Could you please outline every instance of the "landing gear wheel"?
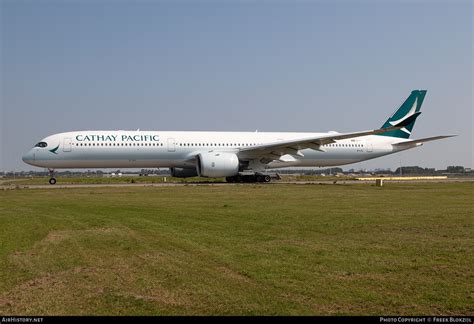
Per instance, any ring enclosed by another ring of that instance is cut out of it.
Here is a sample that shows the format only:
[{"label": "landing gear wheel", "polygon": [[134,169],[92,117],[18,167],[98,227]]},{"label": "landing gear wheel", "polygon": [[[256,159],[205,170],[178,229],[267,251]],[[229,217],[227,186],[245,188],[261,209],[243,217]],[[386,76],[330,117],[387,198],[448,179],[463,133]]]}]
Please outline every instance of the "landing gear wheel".
[{"label": "landing gear wheel", "polygon": [[265,183],[266,182],[270,182],[271,180],[271,179],[270,175],[265,175],[264,178]]},{"label": "landing gear wheel", "polygon": [[56,180],[54,176],[55,171],[53,170],[55,169],[48,169],[50,178],[49,181],[50,184],[52,185],[56,184]]}]

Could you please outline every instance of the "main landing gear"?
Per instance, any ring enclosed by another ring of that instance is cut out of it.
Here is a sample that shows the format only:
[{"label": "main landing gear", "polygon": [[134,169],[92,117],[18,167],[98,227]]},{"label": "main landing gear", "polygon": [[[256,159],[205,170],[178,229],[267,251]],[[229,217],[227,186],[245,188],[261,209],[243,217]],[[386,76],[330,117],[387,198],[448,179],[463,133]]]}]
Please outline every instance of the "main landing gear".
[{"label": "main landing gear", "polygon": [[248,173],[242,172],[238,174],[238,175],[230,177],[226,177],[226,181],[230,183],[253,183],[258,182],[262,183],[266,182],[270,182],[272,178],[279,179],[281,178],[276,173],[274,177],[269,174],[255,173]]},{"label": "main landing gear", "polygon": [[52,185],[56,184],[57,181],[55,177],[54,179],[54,169],[49,169],[49,174],[50,176],[49,183]]}]

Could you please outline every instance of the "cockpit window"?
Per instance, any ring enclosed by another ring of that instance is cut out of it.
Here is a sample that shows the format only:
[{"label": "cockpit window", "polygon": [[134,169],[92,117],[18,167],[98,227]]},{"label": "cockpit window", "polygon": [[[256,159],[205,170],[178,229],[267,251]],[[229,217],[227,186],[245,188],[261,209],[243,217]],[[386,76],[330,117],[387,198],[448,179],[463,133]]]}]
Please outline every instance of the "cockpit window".
[{"label": "cockpit window", "polygon": [[47,147],[47,143],[45,142],[40,142],[34,146],[37,147],[41,147],[42,148]]}]

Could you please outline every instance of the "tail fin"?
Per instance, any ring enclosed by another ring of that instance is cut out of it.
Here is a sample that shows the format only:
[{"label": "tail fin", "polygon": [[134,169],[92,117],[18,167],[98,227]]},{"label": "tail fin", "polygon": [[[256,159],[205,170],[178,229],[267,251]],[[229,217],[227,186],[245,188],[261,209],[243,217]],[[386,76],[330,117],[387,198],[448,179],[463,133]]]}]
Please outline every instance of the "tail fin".
[{"label": "tail fin", "polygon": [[[410,95],[395,113],[385,122],[381,128],[386,128],[394,126],[400,123],[407,118],[420,111],[424,98],[426,94],[427,90],[413,90]],[[383,136],[387,136],[403,138],[408,139],[411,134],[415,121],[414,119],[413,121],[403,128],[396,130],[387,132],[379,135]]]}]

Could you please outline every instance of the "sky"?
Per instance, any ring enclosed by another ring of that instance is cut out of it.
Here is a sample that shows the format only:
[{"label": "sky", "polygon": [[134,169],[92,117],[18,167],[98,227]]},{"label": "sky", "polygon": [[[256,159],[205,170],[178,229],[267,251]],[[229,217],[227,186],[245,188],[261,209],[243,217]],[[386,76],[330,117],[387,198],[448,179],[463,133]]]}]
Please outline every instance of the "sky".
[{"label": "sky", "polygon": [[77,130],[180,130],[325,132],[330,131],[348,132],[379,128],[414,89],[428,89],[422,110],[412,133],[413,138],[455,134],[460,136],[426,144],[422,147],[386,157],[350,165],[343,168],[393,168],[412,165],[442,169],[449,165],[473,166],[473,1],[243,1],[123,1],[119,0],[45,1],[0,0],[0,171],[42,170],[22,163],[21,156],[41,139],[54,133]]}]

